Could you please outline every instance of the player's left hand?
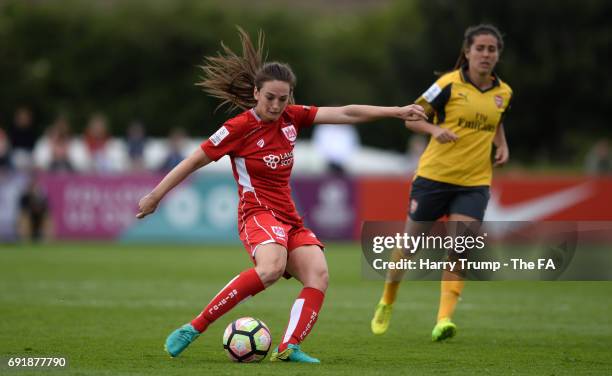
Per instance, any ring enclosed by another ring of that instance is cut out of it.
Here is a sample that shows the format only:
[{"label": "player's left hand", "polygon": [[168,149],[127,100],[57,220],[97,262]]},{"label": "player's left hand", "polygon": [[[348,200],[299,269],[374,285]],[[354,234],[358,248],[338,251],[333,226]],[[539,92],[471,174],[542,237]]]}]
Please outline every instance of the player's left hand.
[{"label": "player's left hand", "polygon": [[506,143],[497,147],[496,148],[494,160],[494,165],[495,167],[504,165],[508,161],[509,157],[509,149]]},{"label": "player's left hand", "polygon": [[400,108],[399,116],[401,119],[406,121],[427,120],[427,116],[423,107],[419,105],[415,104],[411,104]]}]

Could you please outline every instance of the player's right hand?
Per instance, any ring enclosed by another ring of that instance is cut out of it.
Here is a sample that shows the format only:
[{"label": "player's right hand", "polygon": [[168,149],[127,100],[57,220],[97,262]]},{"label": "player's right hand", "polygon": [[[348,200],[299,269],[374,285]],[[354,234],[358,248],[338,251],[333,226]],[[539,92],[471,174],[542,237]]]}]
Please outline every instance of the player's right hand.
[{"label": "player's right hand", "polygon": [[419,105],[415,104],[411,104],[400,108],[400,112],[399,117],[406,121],[410,121],[427,120],[427,115],[423,107]]},{"label": "player's right hand", "polygon": [[141,219],[155,211],[159,203],[159,199],[156,198],[150,193],[141,198],[138,204],[139,208],[139,213],[137,213],[136,218]]},{"label": "player's right hand", "polygon": [[456,141],[459,137],[453,132],[447,129],[436,127],[432,132],[431,136],[437,141],[442,144],[443,144]]}]

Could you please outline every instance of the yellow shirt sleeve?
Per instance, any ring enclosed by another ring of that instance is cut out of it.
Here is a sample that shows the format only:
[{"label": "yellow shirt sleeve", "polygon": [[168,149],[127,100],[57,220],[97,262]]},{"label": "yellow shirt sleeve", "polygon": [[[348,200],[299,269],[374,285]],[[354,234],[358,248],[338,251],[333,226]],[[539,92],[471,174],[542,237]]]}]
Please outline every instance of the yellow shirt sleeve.
[{"label": "yellow shirt sleeve", "polygon": [[415,102],[417,104],[422,106],[425,110],[427,114],[431,117],[435,114],[439,115],[439,114],[444,112],[444,109],[450,97],[452,88],[453,76],[457,72],[451,72],[442,76],[431,85]]}]

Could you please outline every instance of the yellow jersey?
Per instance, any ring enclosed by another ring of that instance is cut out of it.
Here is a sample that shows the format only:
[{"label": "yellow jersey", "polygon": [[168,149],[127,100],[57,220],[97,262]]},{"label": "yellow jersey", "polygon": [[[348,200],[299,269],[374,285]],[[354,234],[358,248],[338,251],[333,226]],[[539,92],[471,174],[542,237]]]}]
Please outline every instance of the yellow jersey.
[{"label": "yellow jersey", "polygon": [[442,76],[422,95],[414,102],[424,107],[428,114],[433,117],[433,123],[458,135],[458,141],[441,144],[432,137],[420,160],[415,176],[420,176],[433,180],[463,186],[475,186],[490,185],[492,177],[492,144],[496,131],[510,105],[513,90],[495,75],[491,77],[493,84],[488,90],[481,90],[472,83],[463,69],[458,69]]}]

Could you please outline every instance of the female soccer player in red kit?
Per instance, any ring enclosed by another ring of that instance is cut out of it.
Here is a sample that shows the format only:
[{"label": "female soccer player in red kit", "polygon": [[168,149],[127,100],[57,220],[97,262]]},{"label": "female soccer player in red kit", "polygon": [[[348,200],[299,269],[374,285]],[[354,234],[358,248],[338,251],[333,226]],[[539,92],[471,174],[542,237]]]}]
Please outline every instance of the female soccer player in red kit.
[{"label": "female soccer player in red kit", "polygon": [[230,281],[191,322],[175,330],[166,340],[166,351],[175,358],[212,323],[243,300],[260,292],[274,283],[284,275],[294,277],[303,284],[303,288],[292,307],[288,325],[280,344],[272,353],[270,360],[315,363],[319,361],[300,350],[299,345],[311,331],[318,317],[328,283],[328,270],[322,244],[312,232],[304,226],[291,197],[289,179],[293,163],[293,150],[299,130],[317,123],[359,123],[386,117],[395,117],[403,120],[425,118],[423,108],[415,104],[402,107],[381,107],[361,105],[352,105],[341,107],[323,107],[292,105],[296,78],[288,65],[276,62],[262,63],[262,35],[256,50],[247,34],[240,30],[244,56],[238,56],[223,45],[225,55],[207,58],[203,67],[206,77],[200,84],[211,94],[236,108],[247,110],[227,121],[195,151],[165,176],[155,189],[140,200],[138,219],[153,213],[162,198],[174,187],[196,170],[229,154],[239,193],[238,222],[240,237],[255,266],[241,273]]}]

